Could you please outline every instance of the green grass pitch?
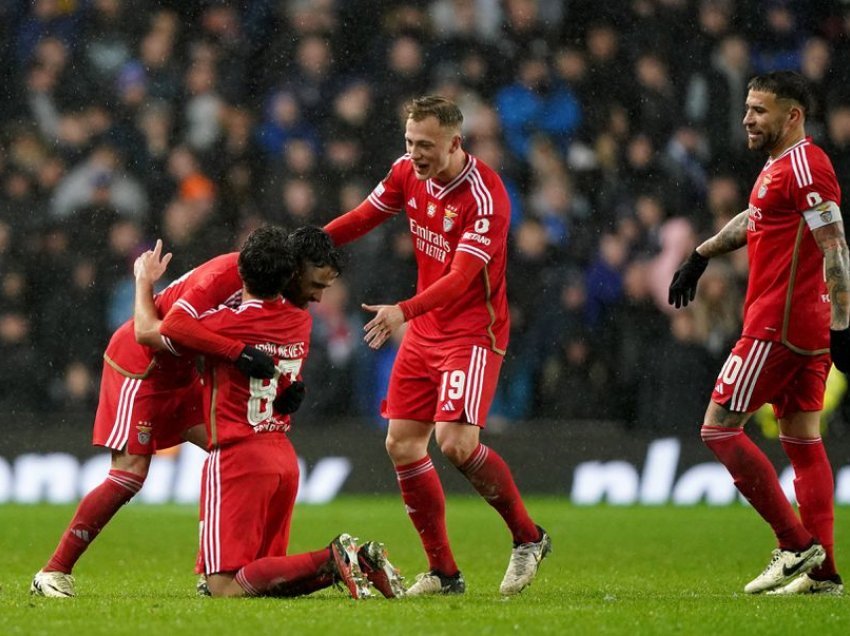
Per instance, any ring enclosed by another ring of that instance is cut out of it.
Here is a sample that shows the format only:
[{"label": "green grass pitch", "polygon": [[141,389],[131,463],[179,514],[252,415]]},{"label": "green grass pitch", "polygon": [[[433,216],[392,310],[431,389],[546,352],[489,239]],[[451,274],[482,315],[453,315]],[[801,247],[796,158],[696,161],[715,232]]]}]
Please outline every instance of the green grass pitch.
[{"label": "green grass pitch", "polygon": [[[0,635],[70,634],[217,634],[225,636],[275,634],[588,634],[850,634],[850,598],[778,598],[745,596],[740,589],[766,564],[773,542],[768,529],[749,508],[598,507],[576,508],[557,498],[528,498],[528,509],[553,537],[554,553],[543,563],[536,582],[516,598],[501,599],[497,590],[509,555],[510,539],[499,517],[478,498],[452,497],[448,503],[449,534],[469,588],[465,596],[354,602],[336,588],[298,599],[211,599],[195,597],[192,569],[197,541],[196,510],[191,507],[131,505],[121,511],[79,563],[76,572],[78,599],[36,599],[27,593],[31,576],[44,563],[73,512],[73,507],[0,505]],[[292,531],[292,552],[319,548],[341,531],[386,542],[392,560],[410,579],[426,565],[419,543],[397,497],[343,497],[326,506],[297,506]],[[850,577],[850,508],[837,511],[838,567]]]}]

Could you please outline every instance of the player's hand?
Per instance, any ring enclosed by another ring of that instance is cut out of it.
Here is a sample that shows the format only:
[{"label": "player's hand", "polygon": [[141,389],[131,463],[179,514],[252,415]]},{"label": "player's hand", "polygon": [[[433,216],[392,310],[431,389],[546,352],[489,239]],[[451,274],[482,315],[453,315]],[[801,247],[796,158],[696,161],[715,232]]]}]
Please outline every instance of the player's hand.
[{"label": "player's hand", "polygon": [[305,397],[306,391],[304,382],[295,380],[273,401],[273,408],[275,412],[283,415],[287,415],[296,412],[300,407]]},{"label": "player's hand", "polygon": [[398,305],[370,305],[362,304],[361,306],[364,310],[376,313],[375,317],[364,326],[365,335],[364,339],[370,348],[377,350],[390,338],[393,331],[405,322],[404,315],[401,309]]},{"label": "player's hand", "polygon": [[234,362],[237,368],[245,375],[252,378],[269,379],[274,376],[276,369],[273,358],[256,348],[250,345],[246,345],[241,352],[239,356]]},{"label": "player's hand", "polygon": [[162,254],[163,244],[161,239],[157,239],[156,243],[154,248],[143,253],[135,260],[133,269],[135,278],[137,283],[144,283],[153,284],[164,274],[172,257],[171,253]]},{"label": "player's hand", "polygon": [[840,330],[834,330],[830,329],[830,352],[833,363],[837,369],[843,373],[850,373],[850,328]]},{"label": "player's hand", "polygon": [[668,302],[677,308],[685,307],[695,298],[698,281],[708,265],[709,259],[704,257],[695,250],[675,273],[669,287]]}]

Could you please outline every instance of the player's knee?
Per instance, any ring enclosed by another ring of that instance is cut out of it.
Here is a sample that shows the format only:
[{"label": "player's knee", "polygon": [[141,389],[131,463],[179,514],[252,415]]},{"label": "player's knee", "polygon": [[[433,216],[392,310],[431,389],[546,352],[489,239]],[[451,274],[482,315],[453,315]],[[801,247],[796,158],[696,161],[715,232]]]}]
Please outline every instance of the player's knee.
[{"label": "player's knee", "polygon": [[147,477],[151,461],[151,457],[146,455],[133,455],[126,452],[121,453],[114,453],[112,458],[111,469],[132,473],[143,480]]},{"label": "player's knee", "polygon": [[244,589],[237,583],[233,574],[228,573],[226,574],[216,574],[208,576],[207,580],[208,588],[212,597],[238,597],[246,595]]},{"label": "player's knee", "polygon": [[402,465],[414,462],[421,458],[428,449],[422,447],[418,440],[397,437],[391,434],[388,434],[385,441],[385,447],[388,454],[395,465]]},{"label": "player's knee", "polygon": [[475,446],[465,440],[453,438],[441,440],[439,443],[441,451],[446,458],[454,465],[459,467],[464,464],[471,454]]}]

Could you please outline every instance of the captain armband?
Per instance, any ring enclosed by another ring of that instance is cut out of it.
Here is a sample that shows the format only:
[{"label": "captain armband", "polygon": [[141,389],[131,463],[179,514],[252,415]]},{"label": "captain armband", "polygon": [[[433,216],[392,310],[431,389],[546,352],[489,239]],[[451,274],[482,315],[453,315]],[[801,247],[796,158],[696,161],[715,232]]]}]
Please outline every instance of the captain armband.
[{"label": "captain armband", "polygon": [[804,212],[803,215],[810,230],[814,230],[837,222],[842,221],[841,212],[840,208],[837,203],[830,201],[825,201]]}]

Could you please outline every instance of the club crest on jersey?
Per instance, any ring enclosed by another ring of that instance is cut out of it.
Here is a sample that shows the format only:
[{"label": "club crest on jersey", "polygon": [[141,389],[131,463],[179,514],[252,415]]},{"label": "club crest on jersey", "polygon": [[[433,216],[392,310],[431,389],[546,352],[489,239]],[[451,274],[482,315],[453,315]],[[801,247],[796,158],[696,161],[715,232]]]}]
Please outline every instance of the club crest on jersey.
[{"label": "club crest on jersey", "polygon": [[759,189],[757,195],[758,198],[764,198],[767,192],[769,186],[772,180],[771,174],[766,174],[763,178]]},{"label": "club crest on jersey", "polygon": [[435,216],[436,212],[436,207],[437,209],[436,203],[432,202],[428,202],[427,207],[427,215],[429,218],[433,218]]},{"label": "club crest on jersey", "polygon": [[456,211],[453,211],[447,207],[448,208],[444,211],[443,228],[444,232],[449,232],[453,228],[455,220],[458,214]]},{"label": "club crest on jersey", "polygon": [[143,445],[149,444],[151,439],[152,424],[148,421],[141,421],[136,425],[137,431],[137,438],[139,443]]}]

